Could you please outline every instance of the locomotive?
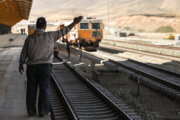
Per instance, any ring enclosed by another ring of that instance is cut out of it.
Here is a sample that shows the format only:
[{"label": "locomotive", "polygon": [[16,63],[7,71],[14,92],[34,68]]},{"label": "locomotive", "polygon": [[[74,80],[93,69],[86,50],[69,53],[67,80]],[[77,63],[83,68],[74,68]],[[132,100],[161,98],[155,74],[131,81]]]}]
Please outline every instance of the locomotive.
[{"label": "locomotive", "polygon": [[[91,18],[86,18],[84,19],[78,24],[65,36],[64,35],[63,42],[65,42],[69,44],[69,45],[74,46],[87,50],[97,50],[97,47],[99,47],[99,43],[103,38],[103,21],[95,18],[89,17]],[[60,25],[59,29],[60,28],[61,29],[65,26],[69,25],[72,22],[65,22],[64,24]]]},{"label": "locomotive", "polygon": [[29,24],[28,27],[28,35],[30,35],[34,33],[36,28],[36,25],[34,24]]}]

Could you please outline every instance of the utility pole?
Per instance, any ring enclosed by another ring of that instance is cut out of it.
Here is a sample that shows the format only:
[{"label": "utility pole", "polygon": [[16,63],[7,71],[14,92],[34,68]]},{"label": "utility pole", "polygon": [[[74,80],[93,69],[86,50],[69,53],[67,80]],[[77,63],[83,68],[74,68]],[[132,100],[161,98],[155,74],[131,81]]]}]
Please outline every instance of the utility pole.
[{"label": "utility pole", "polygon": [[72,8],[73,18],[76,17],[75,12],[75,8]]},{"label": "utility pole", "polygon": [[108,34],[110,32],[109,29],[110,29],[109,26],[109,0],[108,1]]}]

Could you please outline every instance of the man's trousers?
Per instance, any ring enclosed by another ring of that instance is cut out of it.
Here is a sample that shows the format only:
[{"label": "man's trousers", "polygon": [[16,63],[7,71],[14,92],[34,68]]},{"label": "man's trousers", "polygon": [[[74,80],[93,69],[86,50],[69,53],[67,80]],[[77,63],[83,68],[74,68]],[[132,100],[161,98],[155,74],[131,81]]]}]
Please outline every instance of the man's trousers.
[{"label": "man's trousers", "polygon": [[36,64],[34,65],[27,65],[27,88],[26,101],[27,111],[29,115],[32,115],[36,113],[36,103],[37,91],[39,87],[38,109],[38,111],[40,115],[44,115],[48,113],[49,113],[50,109],[49,92],[49,85],[51,74],[51,64]]}]

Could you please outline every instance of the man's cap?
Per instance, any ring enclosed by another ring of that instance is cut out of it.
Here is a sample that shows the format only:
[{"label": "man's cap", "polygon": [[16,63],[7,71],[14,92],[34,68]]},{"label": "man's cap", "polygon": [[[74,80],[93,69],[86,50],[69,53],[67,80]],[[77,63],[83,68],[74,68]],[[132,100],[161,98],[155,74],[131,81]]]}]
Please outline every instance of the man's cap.
[{"label": "man's cap", "polygon": [[44,17],[40,17],[37,19],[36,26],[37,28],[41,28],[45,26],[46,26],[46,19]]}]

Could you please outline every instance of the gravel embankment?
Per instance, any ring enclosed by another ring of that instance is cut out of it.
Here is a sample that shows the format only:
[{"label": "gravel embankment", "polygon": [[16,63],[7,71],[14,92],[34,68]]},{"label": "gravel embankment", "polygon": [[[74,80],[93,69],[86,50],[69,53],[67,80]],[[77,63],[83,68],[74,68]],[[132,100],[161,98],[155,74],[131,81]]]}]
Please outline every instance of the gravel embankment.
[{"label": "gravel embankment", "polygon": [[157,48],[145,46],[133,44],[135,45],[132,44],[122,43],[115,42],[117,43],[113,42],[107,41],[102,41],[101,44],[114,45],[112,46],[123,47],[134,49],[141,50],[149,52],[156,53],[164,55],[168,55],[178,57],[180,57],[180,51],[178,50],[173,50],[162,48]]}]

